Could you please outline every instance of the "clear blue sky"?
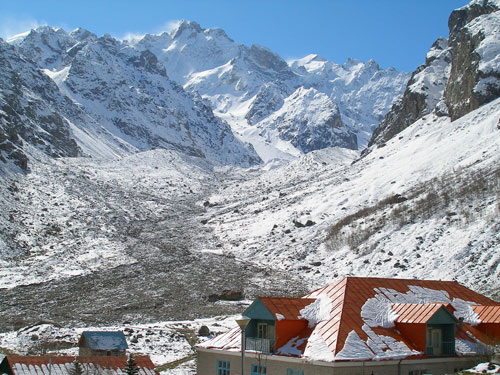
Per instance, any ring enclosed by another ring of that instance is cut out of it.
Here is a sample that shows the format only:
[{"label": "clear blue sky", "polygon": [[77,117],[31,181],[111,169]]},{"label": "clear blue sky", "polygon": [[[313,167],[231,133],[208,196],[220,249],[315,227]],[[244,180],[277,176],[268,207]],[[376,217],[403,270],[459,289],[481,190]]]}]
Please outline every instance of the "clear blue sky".
[{"label": "clear blue sky", "polygon": [[447,20],[452,10],[467,4],[468,0],[254,0],[144,0],[140,1],[122,0],[88,0],[84,1],[62,0],[0,0],[0,37],[5,38],[39,25],[57,26],[69,31],[77,27],[82,27],[100,36],[106,33],[116,37],[123,37],[127,34],[157,33],[166,30],[173,22],[183,19],[197,22],[204,28],[222,28],[235,41],[246,45],[261,44],[275,51],[285,59],[296,58],[315,53],[337,63],[343,63],[349,56],[364,61],[374,58],[383,69],[392,66],[401,71],[412,71],[424,61],[426,52],[439,36],[448,36]]}]

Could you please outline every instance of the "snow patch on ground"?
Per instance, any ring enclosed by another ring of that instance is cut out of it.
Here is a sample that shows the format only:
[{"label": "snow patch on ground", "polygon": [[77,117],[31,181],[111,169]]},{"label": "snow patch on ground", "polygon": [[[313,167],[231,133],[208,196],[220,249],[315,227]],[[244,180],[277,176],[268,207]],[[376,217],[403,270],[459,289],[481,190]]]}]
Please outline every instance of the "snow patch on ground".
[{"label": "snow patch on ground", "polygon": [[465,370],[466,373],[481,374],[491,374],[500,373],[500,366],[499,364],[487,363],[481,363],[471,369]]}]

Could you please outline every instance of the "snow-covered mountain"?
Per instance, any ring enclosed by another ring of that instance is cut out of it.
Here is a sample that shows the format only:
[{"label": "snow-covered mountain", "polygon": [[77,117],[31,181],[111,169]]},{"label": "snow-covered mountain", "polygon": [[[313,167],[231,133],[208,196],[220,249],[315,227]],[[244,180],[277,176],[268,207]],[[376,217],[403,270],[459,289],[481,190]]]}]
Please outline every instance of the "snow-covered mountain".
[{"label": "snow-covered mountain", "polygon": [[[173,149],[224,164],[252,165],[262,160],[283,159],[288,160],[313,150],[336,146],[357,149],[364,146],[375,126],[402,91],[409,75],[391,69],[381,70],[373,60],[367,63],[351,60],[340,66],[314,55],[287,64],[280,56],[264,47],[255,45],[249,47],[236,43],[220,29],[202,29],[197,23],[183,21],[170,33],[147,35],[133,41],[121,41],[106,35],[99,37],[86,30],[78,29],[71,32],[44,26],[17,36],[8,41],[14,48],[11,52],[34,70],[40,69],[56,84],[69,109],[58,108],[64,115],[61,121],[70,129],[69,138],[76,142],[81,155],[100,157],[121,156],[157,148]],[[246,142],[252,143],[257,153]],[[323,115],[311,116],[324,111]]]},{"label": "snow-covered mountain", "polygon": [[[10,41],[15,48],[10,50],[12,54],[18,53],[18,59],[29,69],[42,72],[52,80],[51,84],[62,99],[59,110],[64,116],[64,124],[71,129],[70,138],[76,142],[82,154],[95,157],[108,157],[121,156],[136,152],[160,148],[177,150],[186,154],[200,156],[219,164],[235,164],[249,166],[260,161],[253,149],[235,138],[228,124],[214,116],[209,106],[196,94],[188,93],[169,78],[154,54],[149,51],[139,51],[107,35],[99,38],[89,32],[79,29],[70,33],[49,27],[42,27]],[[38,116],[34,110],[32,116]],[[78,107],[78,111],[70,107]]]},{"label": "snow-covered mountain", "polygon": [[[373,60],[366,63],[350,59],[342,66],[313,55],[286,63],[280,56],[263,46],[253,45],[249,47],[233,42],[221,29],[203,29],[195,22],[182,21],[170,34],[148,35],[131,42],[138,49],[152,51],[166,68],[168,74],[188,91],[194,91],[209,100],[216,115],[226,120],[239,137],[252,143],[262,159],[266,161],[276,158],[290,158],[313,150],[340,145],[352,149],[365,146],[374,128],[387,112],[394,101],[402,93],[409,76],[391,69],[381,70]],[[332,107],[333,102],[339,109],[341,122],[315,122],[307,113]],[[287,121],[296,130],[281,131],[270,125],[281,115],[277,112],[287,113]],[[309,88],[325,95],[310,95]],[[298,99],[303,103],[300,108],[294,107]],[[290,137],[289,133],[295,133],[300,137]],[[316,141],[319,137],[323,138],[322,142]],[[303,129],[297,133],[299,127]]]},{"label": "snow-covered mountain", "polygon": [[[296,295],[344,275],[453,279],[495,298],[500,298],[500,169],[500,99],[495,89],[500,68],[499,1],[475,1],[451,15],[449,39],[440,38],[430,49],[425,64],[413,73],[402,98],[391,108],[364,157],[351,147],[318,147],[313,142],[337,142],[361,134],[349,125],[348,109],[357,106],[359,118],[382,117],[393,95],[383,85],[400,74],[378,69],[375,64],[350,61],[338,66],[315,55],[287,64],[266,48],[238,46],[219,30],[204,30],[192,23],[183,23],[173,33],[146,37],[129,43],[106,37],[98,38],[78,29],[74,35],[49,28],[32,32],[38,46],[45,32],[55,37],[37,49],[28,45],[29,33],[2,47],[2,129],[11,129],[1,144],[2,156],[20,149],[31,157],[30,173],[0,176],[0,330],[6,330],[44,318],[70,325],[79,325],[183,319],[241,312],[243,302],[220,300],[225,290],[241,292],[247,300],[257,295]],[[212,126],[220,130],[202,133],[213,135],[227,126],[220,118],[227,118],[238,137],[253,141],[257,152],[268,157],[293,158],[292,162],[242,167],[256,156],[236,139],[222,156],[189,152],[189,142],[204,151],[209,143],[205,136],[180,137],[178,147],[148,149],[154,141],[162,142],[160,130],[142,120],[157,120],[159,100],[173,100],[189,116],[196,112],[200,119],[212,118],[200,109],[214,106]],[[469,34],[475,42],[472,67],[455,61],[469,45]],[[138,122],[137,135],[126,133],[112,122],[129,117]],[[91,144],[99,150],[109,148],[111,158],[68,157],[92,154]],[[460,92],[478,105],[460,116]],[[469,92],[458,88],[458,76],[475,84]],[[211,47],[197,56],[189,40]],[[67,142],[55,145],[53,123]],[[44,109],[52,119],[50,127],[39,120]],[[232,144],[246,151],[233,158]],[[102,92],[100,85],[117,90],[108,96]],[[122,99],[141,109],[135,112]],[[33,59],[46,65],[40,71]],[[265,75],[282,77],[265,81]]]}]

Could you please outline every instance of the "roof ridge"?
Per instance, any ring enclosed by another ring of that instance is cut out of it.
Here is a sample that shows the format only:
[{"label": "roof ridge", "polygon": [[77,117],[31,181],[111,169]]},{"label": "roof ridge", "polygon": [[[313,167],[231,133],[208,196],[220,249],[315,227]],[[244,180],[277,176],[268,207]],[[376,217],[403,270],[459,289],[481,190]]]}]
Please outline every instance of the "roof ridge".
[{"label": "roof ridge", "polygon": [[[340,313],[339,323],[339,327],[336,333],[335,346],[333,351],[332,349],[332,353],[334,357],[335,357],[338,351],[339,343],[339,335],[342,329],[342,324],[344,320],[343,317],[345,310],[344,308],[346,303],[346,298],[349,281],[349,277],[344,277],[341,281],[345,280],[345,285],[343,286],[342,293],[342,303]],[[342,348],[344,345],[344,343],[342,343]]]}]

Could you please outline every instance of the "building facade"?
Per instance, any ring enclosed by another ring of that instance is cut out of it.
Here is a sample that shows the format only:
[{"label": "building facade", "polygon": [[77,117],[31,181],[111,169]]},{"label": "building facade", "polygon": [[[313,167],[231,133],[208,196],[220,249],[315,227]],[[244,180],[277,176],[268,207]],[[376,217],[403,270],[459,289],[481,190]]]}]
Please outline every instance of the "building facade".
[{"label": "building facade", "polygon": [[[257,298],[243,313],[249,320],[245,330],[245,375],[275,374],[292,375],[323,374],[395,374],[400,375],[447,374],[471,367],[491,354],[500,337],[497,330],[500,326],[500,304],[455,282],[441,281],[349,277],[328,285],[310,293],[302,298]],[[197,346],[198,354],[198,375],[241,375],[241,331],[238,327]]]}]

